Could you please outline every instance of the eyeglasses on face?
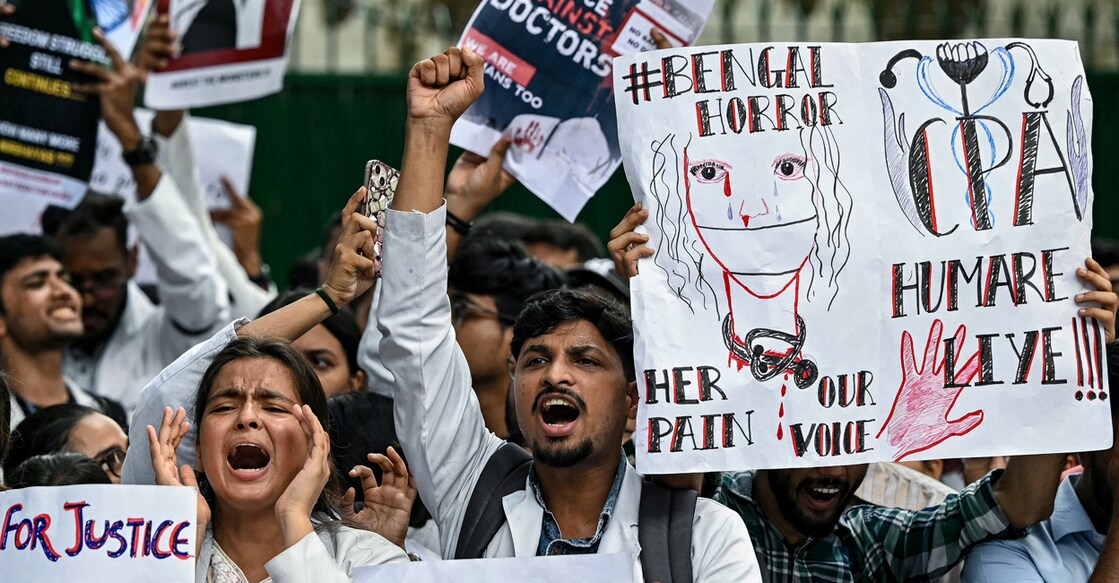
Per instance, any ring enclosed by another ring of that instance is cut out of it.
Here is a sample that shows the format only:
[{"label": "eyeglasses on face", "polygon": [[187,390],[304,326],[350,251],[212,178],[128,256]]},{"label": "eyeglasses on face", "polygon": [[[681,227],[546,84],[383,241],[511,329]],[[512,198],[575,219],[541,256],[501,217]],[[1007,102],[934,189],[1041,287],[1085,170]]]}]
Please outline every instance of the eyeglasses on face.
[{"label": "eyeglasses on face", "polygon": [[498,311],[487,308],[472,300],[463,294],[457,293],[450,293],[452,319],[453,325],[457,327],[461,325],[468,320],[485,318],[496,320],[501,324],[505,326],[510,326],[514,324],[514,319],[502,314]]},{"label": "eyeglasses on face", "polygon": [[92,459],[98,462],[105,473],[120,478],[122,468],[127,452],[119,447],[113,447]]}]

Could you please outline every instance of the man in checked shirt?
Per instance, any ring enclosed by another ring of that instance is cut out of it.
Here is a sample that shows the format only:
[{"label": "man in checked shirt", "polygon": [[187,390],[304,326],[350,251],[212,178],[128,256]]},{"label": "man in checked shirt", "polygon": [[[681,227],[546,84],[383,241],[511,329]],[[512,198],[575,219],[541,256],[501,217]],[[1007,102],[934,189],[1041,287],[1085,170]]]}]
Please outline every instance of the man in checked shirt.
[{"label": "man in checked shirt", "polygon": [[[976,544],[992,539],[1021,537],[1030,526],[1051,516],[1066,456],[1065,453],[1014,457],[1004,470],[996,470],[935,506],[917,511],[860,504],[852,505],[854,493],[866,474],[867,464],[783,470],[758,470],[724,475],[714,498],[739,514],[746,523],[764,580],[775,583],[805,583],[901,581],[933,581],[947,574]],[[1116,312],[1119,300],[1103,268],[1090,258],[1076,273],[1092,291],[1078,294],[1079,315],[1098,319],[1109,343],[1116,339]],[[619,274],[628,277],[636,276],[638,259],[654,255],[647,243],[649,237],[634,230],[648,218],[648,211],[636,204],[611,233],[609,248]],[[947,410],[943,417],[949,425],[961,422],[949,420]]]},{"label": "man in checked shirt", "polygon": [[[784,470],[763,470],[724,475],[715,498],[740,514],[747,526],[764,577],[771,582],[931,581],[938,579],[960,562],[974,545],[991,539],[1023,537],[1028,527],[1051,516],[1066,454],[1014,456],[1004,470],[996,470],[935,506],[918,511],[861,504],[850,506],[854,493],[866,474],[867,464]],[[1099,318],[1108,342],[1115,339],[1116,306],[1119,301],[1099,264],[1089,260],[1078,272],[1082,280],[1099,291],[1077,295],[1077,302],[1086,303],[1081,315]]]}]

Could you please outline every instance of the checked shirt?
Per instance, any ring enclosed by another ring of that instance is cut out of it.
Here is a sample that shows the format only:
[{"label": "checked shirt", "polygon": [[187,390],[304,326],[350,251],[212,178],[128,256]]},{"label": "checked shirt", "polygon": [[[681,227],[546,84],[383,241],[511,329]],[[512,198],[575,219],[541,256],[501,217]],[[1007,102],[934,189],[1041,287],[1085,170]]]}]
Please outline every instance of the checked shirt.
[{"label": "checked shirt", "polygon": [[1021,532],[1011,527],[994,496],[993,483],[1002,474],[1000,469],[948,498],[940,505],[916,511],[860,504],[847,509],[832,533],[825,537],[808,539],[796,547],[790,546],[776,527],[767,520],[752,495],[753,472],[725,474],[714,498],[741,515],[750,534],[765,580],[774,583],[813,582],[932,581],[942,576],[961,560],[972,546],[989,539],[1019,536]]}]

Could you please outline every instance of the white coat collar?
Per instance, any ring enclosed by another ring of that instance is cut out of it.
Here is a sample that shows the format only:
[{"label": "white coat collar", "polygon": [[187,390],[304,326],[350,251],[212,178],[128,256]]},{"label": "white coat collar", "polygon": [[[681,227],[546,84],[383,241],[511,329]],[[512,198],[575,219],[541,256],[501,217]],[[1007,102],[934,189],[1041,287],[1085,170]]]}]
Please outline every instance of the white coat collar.
[{"label": "white coat collar", "polygon": [[[628,553],[635,562],[638,558],[641,548],[638,539],[638,523],[642,478],[627,462],[625,473],[614,512],[600,543],[598,553]],[[515,556],[522,557],[535,556],[539,544],[544,510],[537,501],[526,479],[525,488],[503,497],[502,502],[514,546]]]}]

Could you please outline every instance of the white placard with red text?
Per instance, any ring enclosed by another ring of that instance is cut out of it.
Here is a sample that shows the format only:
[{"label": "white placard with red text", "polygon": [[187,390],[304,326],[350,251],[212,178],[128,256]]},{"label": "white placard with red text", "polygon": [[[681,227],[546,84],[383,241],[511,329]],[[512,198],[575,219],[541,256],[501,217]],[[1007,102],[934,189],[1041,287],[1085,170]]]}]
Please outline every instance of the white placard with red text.
[{"label": "white placard with red text", "polygon": [[104,485],[72,486],[27,488],[0,492],[0,562],[6,582],[61,581],[109,582],[193,581],[195,575],[197,491],[184,487]]},{"label": "white placard with red text", "polygon": [[1079,316],[1075,296],[1087,289],[1075,274],[1088,255],[1092,220],[1091,100],[1076,42],[993,39],[974,41],[910,41],[860,44],[774,43],[684,48],[630,55],[614,61],[614,82],[623,156],[630,187],[651,215],[643,228],[657,254],[641,263],[632,287],[640,409],[636,439],[639,470],[652,473],[837,465],[879,461],[1096,450],[1111,444],[1104,332],[1096,320]]}]

